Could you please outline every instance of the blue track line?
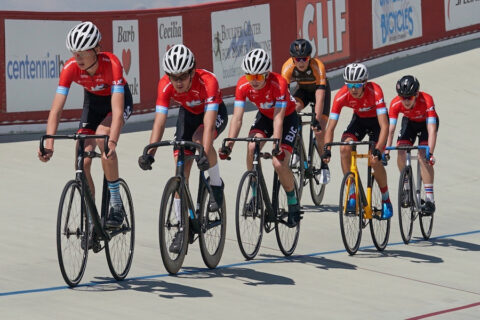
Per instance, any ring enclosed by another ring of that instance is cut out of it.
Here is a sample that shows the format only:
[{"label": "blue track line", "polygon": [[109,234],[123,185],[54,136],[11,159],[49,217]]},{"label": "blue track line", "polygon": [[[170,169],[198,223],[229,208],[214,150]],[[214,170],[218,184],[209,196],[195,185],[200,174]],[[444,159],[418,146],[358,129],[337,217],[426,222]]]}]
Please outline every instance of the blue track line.
[{"label": "blue track line", "polygon": [[[218,266],[216,269],[224,269],[243,266],[292,260],[293,258],[304,257],[308,257],[328,255],[346,252],[343,248],[342,250],[337,250],[320,252],[286,257],[282,257],[247,261],[225,265]],[[5,292],[0,292],[0,297],[27,294],[66,290],[71,288],[67,286],[57,286],[55,287],[43,288]],[[466,232],[452,234],[448,234],[431,238],[427,242],[432,240],[463,236],[480,233],[480,230],[475,230]],[[150,279],[161,278],[171,276],[167,273],[165,274],[161,274],[128,278],[123,281],[130,281]],[[98,281],[94,281],[84,284],[80,284],[76,287],[91,287],[101,285],[116,283],[116,280],[112,279],[113,280]],[[176,274],[179,275],[185,275],[199,273],[206,271],[212,271],[207,268],[199,268],[191,271],[182,271]],[[402,242],[397,242],[395,243],[389,243],[388,247],[405,244]],[[369,246],[360,247],[359,250],[363,250],[375,248],[373,245]],[[426,241],[422,239],[418,239],[414,240],[411,240],[410,243],[416,243]]]}]

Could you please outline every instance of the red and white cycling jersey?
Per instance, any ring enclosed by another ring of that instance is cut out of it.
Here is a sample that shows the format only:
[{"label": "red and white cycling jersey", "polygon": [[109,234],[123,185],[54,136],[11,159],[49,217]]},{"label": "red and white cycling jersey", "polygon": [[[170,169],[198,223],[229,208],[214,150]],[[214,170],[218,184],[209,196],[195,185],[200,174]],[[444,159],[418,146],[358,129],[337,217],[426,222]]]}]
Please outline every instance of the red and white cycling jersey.
[{"label": "red and white cycling jersey", "polygon": [[398,117],[399,113],[403,113],[410,121],[419,122],[436,123],[438,116],[435,110],[435,107],[433,99],[430,95],[424,92],[419,92],[419,94],[415,101],[415,105],[410,109],[405,108],[399,96],[395,97],[391,102],[389,110],[389,114],[390,124],[396,124]]},{"label": "red and white cycling jersey", "polygon": [[190,89],[184,93],[178,93],[170,82],[168,75],[163,76],[160,80],[158,84],[156,106],[156,112],[167,113],[172,100],[178,104],[182,105],[185,109],[194,114],[200,114],[206,111],[211,110],[218,111],[218,107],[222,100],[222,95],[216,78],[214,74],[204,69],[196,69],[192,81]]},{"label": "red and white cycling jersey", "polygon": [[383,92],[379,85],[373,82],[367,82],[364,87],[364,95],[359,99],[354,98],[349,92],[347,86],[345,85],[338,91],[335,97],[330,114],[330,119],[338,120],[342,107],[348,107],[352,108],[355,114],[362,118],[370,118],[375,117],[379,114],[388,114],[384,100]]},{"label": "red and white cycling jersey", "polygon": [[289,92],[286,80],[279,73],[270,72],[266,80],[265,86],[259,90],[255,90],[248,81],[244,75],[238,80],[236,88],[234,107],[244,107],[247,98],[258,108],[260,113],[273,120],[274,112],[274,108],[286,108],[285,117],[295,111],[296,102]]},{"label": "red and white cycling jersey", "polygon": [[100,52],[97,57],[98,61],[98,68],[93,76],[89,75],[86,71],[79,68],[74,57],[73,57],[66,62],[63,69],[60,74],[59,85],[57,89],[57,93],[67,95],[72,82],[75,82],[84,87],[85,89],[93,94],[103,96],[108,96],[116,92],[124,93],[124,88],[126,81],[123,76],[123,68],[118,58],[113,53],[105,52]]}]

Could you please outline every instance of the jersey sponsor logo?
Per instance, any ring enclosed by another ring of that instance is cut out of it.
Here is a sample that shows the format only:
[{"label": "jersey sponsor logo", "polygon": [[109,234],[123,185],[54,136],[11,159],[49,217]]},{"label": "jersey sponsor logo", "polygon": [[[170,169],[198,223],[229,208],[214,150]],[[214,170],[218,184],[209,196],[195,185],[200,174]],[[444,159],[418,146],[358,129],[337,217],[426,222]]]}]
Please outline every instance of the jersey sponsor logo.
[{"label": "jersey sponsor logo", "polygon": [[384,99],[382,98],[376,101],[376,105],[380,104],[384,102]]},{"label": "jersey sponsor logo", "polygon": [[191,100],[193,101],[189,101],[185,102],[188,107],[194,107],[202,104],[203,102],[200,100]]},{"label": "jersey sponsor logo", "polygon": [[431,107],[426,110],[428,111],[434,111],[435,110],[435,106],[431,106]]},{"label": "jersey sponsor logo", "polygon": [[90,87],[90,89],[89,91],[97,92],[95,91],[101,91],[109,87],[108,85],[104,84],[99,84],[94,87]]},{"label": "jersey sponsor logo", "polygon": [[260,109],[271,109],[273,105],[274,104],[270,102],[266,102],[264,103],[260,103],[259,106]]},{"label": "jersey sponsor logo", "polygon": [[368,107],[359,108],[359,112],[367,112],[371,110],[372,110],[373,107],[371,106],[366,106]]}]

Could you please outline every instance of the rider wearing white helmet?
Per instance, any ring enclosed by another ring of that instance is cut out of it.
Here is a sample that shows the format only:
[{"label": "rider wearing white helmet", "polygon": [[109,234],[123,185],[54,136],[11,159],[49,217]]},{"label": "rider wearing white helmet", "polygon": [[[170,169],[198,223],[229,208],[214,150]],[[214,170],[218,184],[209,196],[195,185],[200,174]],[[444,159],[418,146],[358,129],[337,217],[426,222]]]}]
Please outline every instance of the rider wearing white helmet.
[{"label": "rider wearing white helmet", "polygon": [[[56,132],[72,81],[84,87],[84,104],[78,133],[89,134],[109,135],[109,153],[105,155],[103,143],[98,145],[103,154],[102,164],[111,194],[110,201],[111,206],[106,222],[109,227],[118,227],[122,225],[123,219],[123,207],[118,188],[119,183],[118,160],[116,153],[116,148],[121,129],[133,110],[133,102],[129,87],[123,76],[123,69],[119,59],[111,52],[100,52],[101,33],[92,22],[82,22],[71,29],[68,33],[66,39],[66,48],[72,52],[73,57],[66,62],[61,72],[55,97],[53,101],[48,120],[46,133],[53,136]],[[48,161],[53,155],[53,140],[49,138],[46,142],[46,154],[38,153],[39,159],[44,162]],[[90,168],[92,159],[87,157],[84,166],[85,172],[92,194],[94,194],[94,186]],[[96,141],[91,139],[86,141],[85,151],[93,151],[96,147]]]},{"label": "rider wearing white helmet", "polygon": [[[250,129],[249,136],[263,137],[270,137],[282,139],[277,153],[276,147],[272,152],[275,156],[272,163],[287,194],[289,209],[288,224],[293,227],[301,220],[301,213],[299,203],[294,188],[294,178],[289,163],[298,126],[298,116],[295,110],[295,100],[291,97],[286,80],[278,73],[270,72],[271,61],[267,52],[262,49],[253,49],[247,53],[242,62],[241,67],[245,74],[238,80],[236,88],[233,117],[229,131],[229,138],[237,138],[240,131],[247,97],[258,109],[256,120]],[[221,159],[226,159],[230,153],[234,145],[233,141],[229,141],[225,147],[220,150],[219,155]],[[254,144],[250,144],[247,153],[247,169],[252,171],[253,163]]]},{"label": "rider wearing white helmet", "polygon": [[[162,77],[158,83],[155,118],[150,139],[150,144],[162,140],[169,108],[173,106],[179,106],[179,110],[176,127],[175,139],[196,142],[203,145],[205,153],[203,158],[197,160],[197,165],[202,170],[208,170],[210,181],[214,195],[214,199],[210,199],[211,203],[215,201],[220,208],[223,204],[223,185],[217,162],[217,154],[213,146],[214,139],[225,129],[228,119],[228,115],[217,80],[214,74],[206,70],[195,68],[196,63],[192,51],[183,44],[177,44],[170,48],[163,57],[162,65],[166,75]],[[150,170],[154,161],[155,149],[150,149],[150,153],[145,156],[140,156],[138,162],[140,167],[144,170]],[[172,252],[177,252],[181,247],[182,235],[177,233],[169,249]],[[188,179],[193,160],[185,161],[185,174]],[[179,152],[175,151],[175,159]]]},{"label": "rider wearing white helmet", "polygon": [[[375,177],[382,193],[382,219],[389,219],[393,214],[393,210],[388,191],[386,172],[381,160],[382,155],[387,141],[388,133],[388,117],[382,90],[378,84],[368,80],[368,71],[365,65],[358,63],[353,63],[346,66],[343,75],[345,85],[339,90],[335,96],[329,118],[325,140],[325,144],[333,141],[334,133],[342,107],[353,108],[353,116],[351,121],[347,128],[343,133],[341,141],[361,141],[368,133],[370,141],[376,142],[370,161],[375,173]],[[351,153],[351,146],[341,146],[340,150],[342,169],[344,174],[350,171]],[[350,200],[347,206],[347,211],[355,208],[355,196],[352,188]],[[331,150],[326,150],[324,156],[326,163],[330,160],[331,154]]]}]

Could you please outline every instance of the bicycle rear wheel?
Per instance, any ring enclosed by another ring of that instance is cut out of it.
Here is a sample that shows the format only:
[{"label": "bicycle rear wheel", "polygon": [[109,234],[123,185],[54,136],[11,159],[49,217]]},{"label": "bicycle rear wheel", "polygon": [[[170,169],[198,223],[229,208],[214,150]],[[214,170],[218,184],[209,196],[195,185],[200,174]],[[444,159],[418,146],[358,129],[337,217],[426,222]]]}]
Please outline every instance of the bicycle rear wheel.
[{"label": "bicycle rear wheel", "polygon": [[306,157],[305,152],[303,144],[302,138],[301,136],[297,134],[296,145],[293,151],[293,153],[290,159],[290,167],[292,171],[297,185],[298,191],[298,199],[300,200],[302,196],[304,184],[305,184],[305,179]]},{"label": "bicycle rear wheel", "polygon": [[350,190],[356,190],[355,181],[355,176],[351,171],[345,174],[342,183],[340,193],[339,212],[340,226],[342,238],[345,248],[350,255],[353,255],[357,252],[360,245],[362,233],[362,221],[363,217],[361,200],[357,196],[355,199],[355,205],[352,204],[350,208],[348,208],[348,203],[350,199]]},{"label": "bicycle rear wheel", "polygon": [[[182,266],[186,253],[188,245],[189,226],[188,219],[188,210],[184,193],[182,191],[181,182],[178,177],[172,177],[167,182],[163,193],[160,207],[159,220],[159,239],[160,251],[163,263],[167,271],[171,274],[176,274]],[[172,244],[176,238],[179,247]],[[175,198],[176,194],[180,198]]]},{"label": "bicycle rear wheel", "polygon": [[[277,215],[277,219],[275,229],[276,237],[278,245],[281,251],[285,256],[289,256],[293,253],[297,246],[299,237],[300,229],[300,220],[295,227],[289,227],[287,223],[288,217],[288,206],[287,195],[285,191],[278,178],[275,180],[277,193],[272,195],[272,201],[274,204],[274,211]],[[298,202],[299,201],[297,188],[296,183],[294,188],[297,195]],[[278,197],[276,202],[273,197]]]},{"label": "bicycle rear wheel", "polygon": [[372,174],[372,212],[373,216],[370,222],[370,230],[373,242],[378,251],[382,251],[387,247],[390,231],[390,222],[391,218],[387,219],[381,219],[382,213],[382,196],[379,185],[375,179],[374,174]]},{"label": "bicycle rear wheel", "polygon": [[212,269],[217,266],[221,259],[224,247],[226,234],[226,208],[225,201],[223,201],[223,206],[216,211],[210,213],[208,209],[209,199],[209,194],[205,186],[203,186],[200,215],[199,218],[201,226],[201,231],[199,237],[201,254],[204,262],[208,268]]},{"label": "bicycle rear wheel", "polygon": [[415,218],[415,203],[413,197],[413,189],[411,173],[411,169],[406,166],[402,169],[400,176],[398,191],[398,200],[399,224],[401,236],[404,243],[407,244],[410,242],[412,234],[413,226],[413,222]]},{"label": "bicycle rear wheel", "polygon": [[316,141],[315,139],[312,139],[313,146],[312,150],[312,154],[310,155],[311,163],[311,171],[312,173],[309,179],[310,191],[312,199],[315,205],[320,206],[322,202],[324,196],[326,185],[321,183],[319,179],[321,170],[321,162],[322,162]]},{"label": "bicycle rear wheel", "polygon": [[236,235],[240,250],[245,259],[250,260],[256,256],[260,248],[263,235],[263,229],[265,216],[264,211],[261,189],[258,183],[258,177],[254,171],[246,171],[243,175],[240,181],[237,193],[236,206],[236,213],[235,217],[236,221]]},{"label": "bicycle rear wheel", "polygon": [[[434,214],[428,215],[424,215],[422,212],[420,215],[420,226],[421,230],[424,240],[428,240],[430,238],[432,231],[433,228]],[[420,188],[420,198],[421,208],[425,204],[425,200],[426,198],[424,186],[423,181],[420,174],[419,174],[417,180],[421,182],[420,184],[419,182]]]},{"label": "bicycle rear wheel", "polygon": [[112,237],[105,247],[107,262],[112,276],[117,280],[123,280],[127,275],[131,266],[133,258],[135,238],[135,224],[133,203],[130,191],[127,184],[123,179],[119,179],[119,190],[121,199],[122,199],[124,211],[124,220],[122,226],[117,230],[110,233]]},{"label": "bicycle rear wheel", "polygon": [[61,195],[58,212],[56,233],[57,247],[57,253],[61,272],[64,280],[71,287],[75,287],[81,280],[86,268],[88,253],[88,230],[87,226],[88,222],[87,216],[85,212],[82,213],[82,204],[81,189],[79,184],[75,180],[71,180],[65,186]]}]

